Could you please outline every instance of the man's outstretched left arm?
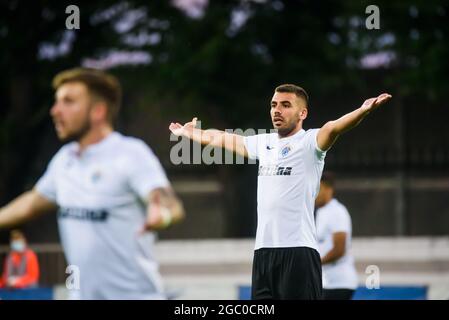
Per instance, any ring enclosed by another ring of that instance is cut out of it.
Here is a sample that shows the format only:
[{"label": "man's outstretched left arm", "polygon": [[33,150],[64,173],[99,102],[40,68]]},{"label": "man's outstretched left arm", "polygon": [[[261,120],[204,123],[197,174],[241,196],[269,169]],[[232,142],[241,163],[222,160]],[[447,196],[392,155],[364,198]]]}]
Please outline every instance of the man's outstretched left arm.
[{"label": "man's outstretched left arm", "polygon": [[324,126],[320,128],[317,137],[317,143],[319,148],[324,151],[328,150],[335,142],[340,135],[350,130],[355,127],[372,111],[376,109],[381,105],[390,100],[392,96],[386,93],[383,93],[377,97],[368,99],[363,103],[361,107],[339,118],[339,119],[327,122]]}]

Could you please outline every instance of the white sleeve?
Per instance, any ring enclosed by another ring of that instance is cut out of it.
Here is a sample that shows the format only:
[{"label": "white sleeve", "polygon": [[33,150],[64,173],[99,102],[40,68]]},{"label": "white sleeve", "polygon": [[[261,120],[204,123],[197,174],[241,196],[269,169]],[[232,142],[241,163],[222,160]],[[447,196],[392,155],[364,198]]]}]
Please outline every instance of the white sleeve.
[{"label": "white sleeve", "polygon": [[321,150],[318,146],[317,141],[317,135],[319,131],[319,129],[311,129],[306,133],[308,133],[307,138],[307,144],[310,149],[314,152],[318,161],[323,161],[326,155],[326,151]]},{"label": "white sleeve", "polygon": [[52,202],[57,203],[56,181],[57,169],[56,160],[58,153],[52,159],[48,165],[46,170],[36,184],[35,188],[37,192]]},{"label": "white sleeve", "polygon": [[158,159],[147,145],[140,141],[134,149],[134,153],[131,156],[129,165],[128,166],[128,181],[131,188],[144,202],[148,202],[148,197],[151,191],[157,188],[161,188],[171,186],[167,178],[164,170]]},{"label": "white sleeve", "polygon": [[263,135],[251,135],[253,136],[248,136],[244,137],[244,144],[248,154],[249,159],[259,159],[259,144],[262,145],[261,141],[263,137]]},{"label": "white sleeve", "polygon": [[339,208],[332,212],[332,221],[330,224],[330,228],[332,233],[343,232],[349,233],[351,230],[351,223],[349,214],[346,209],[342,208]]}]

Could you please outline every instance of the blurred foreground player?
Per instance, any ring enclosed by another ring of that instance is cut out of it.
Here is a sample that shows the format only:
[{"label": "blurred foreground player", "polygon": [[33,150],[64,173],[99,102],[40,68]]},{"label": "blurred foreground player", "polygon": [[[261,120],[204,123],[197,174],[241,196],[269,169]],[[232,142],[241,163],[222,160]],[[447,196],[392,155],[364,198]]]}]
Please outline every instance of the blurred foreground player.
[{"label": "blurred foreground player", "polygon": [[304,89],[296,85],[286,84],[276,88],[270,103],[270,112],[273,125],[277,133],[261,134],[246,137],[219,130],[203,130],[196,128],[196,118],[186,124],[172,123],[170,129],[174,135],[187,137],[197,142],[215,147],[223,147],[242,156],[259,160],[259,169],[257,197],[258,205],[258,222],[252,274],[252,299],[320,299],[322,295],[321,261],[319,256],[314,219],[314,201],[318,193],[321,174],[323,169],[326,152],[343,133],[355,127],[371,112],[390,99],[392,95],[384,94],[367,100],[357,109],[336,120],[328,122],[318,129],[303,130],[303,123],[308,113],[308,95]]},{"label": "blurred foreground player", "polygon": [[153,256],[152,250],[155,234],[151,231],[164,228],[182,219],[184,215],[183,207],[172,190],[161,165],[149,147],[141,140],[125,136],[113,130],[113,121],[119,107],[121,98],[121,88],[117,79],[111,75],[97,70],[79,68],[62,72],[53,79],[53,86],[56,91],[55,102],[50,111],[59,140],[67,143],[58,151],[49,164],[46,171],[34,188],[18,197],[0,210],[0,227],[4,228],[22,223],[42,213],[54,210],[58,207],[58,222],[61,240],[68,263],[78,267],[80,287],[78,293],[80,299],[165,299],[157,263]]},{"label": "blurred foreground player", "polygon": [[358,283],[357,275],[351,250],[352,228],[351,218],[345,206],[334,197],[334,174],[330,172],[324,172],[321,179],[320,186],[320,190],[315,202],[316,210],[316,223],[318,243],[322,266],[323,276],[323,298],[326,300],[347,300],[351,299]]}]

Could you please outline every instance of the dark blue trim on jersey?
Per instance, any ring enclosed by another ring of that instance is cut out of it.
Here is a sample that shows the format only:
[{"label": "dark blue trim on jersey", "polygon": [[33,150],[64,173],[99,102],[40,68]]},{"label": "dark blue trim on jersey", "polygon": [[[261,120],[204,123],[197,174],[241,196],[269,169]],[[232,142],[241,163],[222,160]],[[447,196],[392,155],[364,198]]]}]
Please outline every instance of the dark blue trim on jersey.
[{"label": "dark blue trim on jersey", "polygon": [[87,220],[99,222],[104,222],[108,219],[109,213],[105,210],[100,209],[98,210],[89,209],[72,207],[61,207],[58,211],[58,218],[68,218],[82,220]]}]

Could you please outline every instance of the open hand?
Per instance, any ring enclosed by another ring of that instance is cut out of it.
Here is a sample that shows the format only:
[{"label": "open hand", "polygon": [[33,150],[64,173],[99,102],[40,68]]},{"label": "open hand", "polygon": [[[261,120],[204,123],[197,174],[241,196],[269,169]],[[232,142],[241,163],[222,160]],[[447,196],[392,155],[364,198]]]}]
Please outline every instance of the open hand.
[{"label": "open hand", "polygon": [[191,122],[188,122],[183,125],[179,123],[171,123],[169,127],[170,130],[174,135],[179,136],[185,135],[193,130],[196,126],[197,122],[197,118],[195,117],[194,117]]},{"label": "open hand", "polygon": [[365,100],[361,108],[365,110],[366,111],[370,112],[374,110],[391,99],[392,97],[390,94],[386,93],[382,93],[382,94],[375,98],[372,98]]}]

